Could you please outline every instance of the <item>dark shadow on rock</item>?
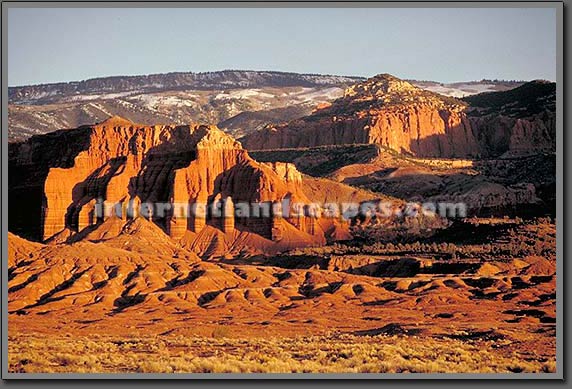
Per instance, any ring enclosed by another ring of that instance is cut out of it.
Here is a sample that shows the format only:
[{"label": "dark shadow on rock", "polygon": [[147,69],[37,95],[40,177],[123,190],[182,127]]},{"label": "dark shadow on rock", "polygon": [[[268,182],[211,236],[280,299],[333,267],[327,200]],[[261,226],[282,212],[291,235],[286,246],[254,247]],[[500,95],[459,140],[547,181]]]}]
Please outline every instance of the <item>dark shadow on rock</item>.
[{"label": "dark shadow on rock", "polygon": [[90,127],[85,126],[72,130],[61,130],[39,136],[34,136],[24,142],[16,143],[10,143],[8,147],[8,199],[10,206],[10,211],[8,215],[8,230],[24,238],[37,241],[41,240],[43,231],[41,223],[42,219],[42,206],[45,201],[44,192],[44,184],[50,168],[66,168],[73,167],[75,156],[89,148],[89,135],[91,131]]}]

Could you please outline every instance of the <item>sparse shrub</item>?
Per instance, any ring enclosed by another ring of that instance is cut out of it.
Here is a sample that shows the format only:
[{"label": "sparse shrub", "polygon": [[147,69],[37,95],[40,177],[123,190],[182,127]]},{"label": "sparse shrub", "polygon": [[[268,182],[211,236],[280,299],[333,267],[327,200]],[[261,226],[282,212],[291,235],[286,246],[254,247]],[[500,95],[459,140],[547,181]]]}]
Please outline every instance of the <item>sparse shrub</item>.
[{"label": "sparse shrub", "polygon": [[217,339],[220,338],[225,338],[229,337],[230,333],[230,331],[228,327],[226,326],[218,326],[214,328],[212,332],[212,337]]},{"label": "sparse shrub", "polygon": [[[130,348],[120,349],[112,346],[125,340],[114,337],[103,337],[95,341],[79,338],[56,338],[42,339],[31,336],[10,338],[9,349],[9,370],[13,372],[131,372],[156,373],[287,373],[321,372],[376,373],[417,372],[443,373],[464,372],[556,372],[556,361],[526,361],[517,355],[507,354],[491,348],[475,345],[458,340],[393,336],[358,336],[336,333],[331,333],[327,335],[289,338],[243,339],[192,337],[179,336],[159,339],[145,338],[135,339]],[[87,355],[73,355],[72,350],[81,349],[86,342],[90,342],[91,353]],[[203,356],[206,350],[212,356]],[[150,353],[151,345],[155,351]],[[184,352],[176,351],[183,348]]]}]

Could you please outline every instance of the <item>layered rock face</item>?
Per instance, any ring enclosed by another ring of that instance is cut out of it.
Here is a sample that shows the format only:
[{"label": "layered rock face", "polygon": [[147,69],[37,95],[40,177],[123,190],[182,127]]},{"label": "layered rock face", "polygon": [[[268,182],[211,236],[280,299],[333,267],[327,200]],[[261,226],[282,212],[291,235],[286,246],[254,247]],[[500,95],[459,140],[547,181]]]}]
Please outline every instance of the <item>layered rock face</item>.
[{"label": "layered rock face", "polygon": [[463,98],[469,105],[466,111],[472,127],[476,129],[479,145],[483,155],[495,156],[505,154],[509,156],[529,155],[541,152],[555,152],[556,140],[556,84],[551,82],[538,80],[529,82],[511,90],[500,92],[485,93]]},{"label": "layered rock face", "polygon": [[[305,243],[324,242],[324,232],[318,228],[307,228],[313,221],[303,215],[299,218],[280,212],[277,206],[286,199],[294,203],[310,203],[301,188],[301,175],[293,165],[284,163],[259,163],[253,160],[237,141],[214,126],[197,125],[181,126],[141,126],[117,117],[113,117],[95,126],[34,138],[11,149],[10,162],[11,172],[26,167],[24,176],[14,178],[14,188],[36,185],[42,187],[41,215],[34,214],[28,217],[27,223],[42,225],[37,237],[42,240],[57,239],[61,235],[66,237],[94,229],[108,218],[117,217],[125,221],[141,216],[153,221],[172,237],[181,238],[187,233],[199,233],[206,227],[217,228],[229,236],[231,242],[238,230],[259,235],[265,240],[278,241],[280,233],[285,228],[295,235],[295,240]],[[270,212],[253,218],[234,211],[240,202],[269,206]],[[36,155],[50,148],[60,149],[60,154],[40,158]],[[30,172],[44,172],[30,179]],[[197,207],[205,212],[194,212]],[[63,143],[69,141],[69,150]],[[281,227],[285,222],[291,227]],[[220,214],[213,211],[220,208]]]},{"label": "layered rock face", "polygon": [[[310,147],[325,145],[360,144],[379,144],[401,153],[424,157],[465,158],[484,156],[498,156],[510,150],[526,150],[553,147],[555,128],[553,102],[555,97],[543,90],[535,101],[529,103],[541,106],[537,113],[533,115],[510,115],[498,110],[490,110],[491,100],[497,104],[499,94],[513,106],[518,95],[513,96],[512,91],[482,94],[489,96],[483,99],[479,94],[463,101],[423,90],[387,74],[382,74],[348,88],[343,98],[336,100],[332,105],[316,111],[311,115],[284,125],[271,126],[241,139],[242,143],[251,150]],[[520,87],[529,96],[534,94],[526,84]],[[471,104],[477,105],[476,100],[480,102],[480,107],[472,108]]]},{"label": "layered rock face", "polygon": [[[45,201],[43,205],[43,240],[47,239],[67,228],[77,231],[96,223],[95,212],[96,201],[101,198],[109,205],[130,200],[143,201],[159,201],[165,190],[171,170],[188,162],[191,157],[192,146],[207,129],[200,126],[179,127],[157,126],[143,128],[120,118],[114,117],[92,128],[89,134],[89,147],[75,156],[73,166],[65,168],[50,168],[44,184]],[[162,156],[169,152],[168,158]]]},{"label": "layered rock face", "polygon": [[373,143],[382,145],[400,152],[426,156],[445,157],[467,156],[478,153],[476,140],[464,113],[465,103],[422,90],[406,82],[387,74],[382,74],[347,89],[343,98],[337,100],[330,106],[317,111],[311,115],[283,126],[268,128],[241,140],[249,150],[348,144]]},{"label": "layered rock face", "polygon": [[[174,171],[169,201],[179,206],[184,205],[220,204],[221,213],[224,217],[218,222],[224,233],[232,231],[236,222],[231,216],[233,212],[235,203],[250,204],[258,204],[272,210],[274,205],[287,198],[292,202],[309,203],[301,188],[301,176],[292,164],[281,163],[269,164],[258,163],[252,159],[239,143],[218,129],[209,131],[196,145],[196,157],[188,166]],[[168,230],[172,237],[180,238],[189,230],[198,234],[205,227],[209,213],[208,208],[205,213],[195,212],[195,216],[180,218],[171,218]],[[266,238],[272,239],[272,229],[280,215],[273,217],[250,217],[246,215],[239,220],[242,225]]]},{"label": "layered rock face", "polygon": [[8,217],[10,231],[32,240],[39,240],[43,237],[42,218],[42,206],[46,201],[44,190],[44,184],[51,168],[71,168],[74,164],[74,158],[80,153],[88,149],[91,129],[86,126],[72,131],[57,131],[43,136],[33,137],[25,143],[9,144],[9,161],[8,166],[10,211]]}]

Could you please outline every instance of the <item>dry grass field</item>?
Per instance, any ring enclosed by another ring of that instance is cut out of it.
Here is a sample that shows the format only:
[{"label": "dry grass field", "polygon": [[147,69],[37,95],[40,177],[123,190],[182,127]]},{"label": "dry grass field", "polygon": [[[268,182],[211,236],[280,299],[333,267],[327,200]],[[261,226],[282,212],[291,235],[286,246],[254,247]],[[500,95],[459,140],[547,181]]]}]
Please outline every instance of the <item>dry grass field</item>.
[{"label": "dry grass field", "polygon": [[147,373],[455,373],[508,373],[531,372],[546,373],[555,371],[555,361],[528,360],[522,354],[509,352],[511,341],[486,340],[468,341],[445,339],[431,339],[400,335],[362,336],[339,334],[306,337],[257,339],[233,339],[220,336],[223,331],[210,337],[153,337],[141,338],[97,336],[91,337],[58,337],[54,338],[27,336],[11,337],[9,341],[9,369],[14,372],[39,373],[124,373],[128,372]]}]

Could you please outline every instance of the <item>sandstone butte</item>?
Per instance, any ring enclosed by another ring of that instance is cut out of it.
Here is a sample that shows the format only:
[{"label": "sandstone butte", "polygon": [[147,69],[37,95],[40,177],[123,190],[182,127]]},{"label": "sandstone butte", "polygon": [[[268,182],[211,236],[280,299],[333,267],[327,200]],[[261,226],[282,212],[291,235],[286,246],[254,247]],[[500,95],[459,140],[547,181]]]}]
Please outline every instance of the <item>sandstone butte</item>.
[{"label": "sandstone butte", "polygon": [[526,118],[500,115],[479,115],[480,109],[473,109],[467,102],[420,89],[407,82],[388,74],[381,74],[346,89],[344,96],[336,100],[329,106],[321,107],[308,116],[285,124],[269,126],[239,140],[250,150],[310,147],[328,145],[357,144],[379,144],[400,153],[423,157],[459,158],[484,157],[496,157],[511,151],[525,152],[531,150],[554,150],[555,138],[555,113],[550,111],[545,118],[546,112]]},{"label": "sandstone butte", "polygon": [[[301,246],[320,245],[331,239],[348,237],[348,226],[343,221],[297,214],[291,209],[289,215],[282,215],[276,205],[287,199],[294,203],[311,204],[302,187],[302,176],[291,163],[259,163],[252,159],[240,143],[214,126],[196,124],[179,126],[159,125],[151,126],[137,125],[117,116],[95,125],[34,138],[14,148],[10,156],[15,168],[30,166],[29,171],[37,172],[44,169],[44,173],[27,178],[29,186],[40,185],[42,189],[41,222],[41,240],[59,242],[72,240],[90,234],[103,236],[128,224],[129,215],[125,212],[129,204],[137,206],[143,203],[198,204],[205,208],[218,201],[223,213],[221,218],[204,211],[193,218],[166,212],[166,218],[150,214],[144,215],[174,239],[179,240],[187,247],[200,254],[228,253],[248,249],[269,252],[274,252]],[[239,202],[265,204],[276,211],[269,217],[235,217],[234,204]],[[113,210],[102,217],[96,213],[97,199],[105,199],[105,209]],[[14,191],[27,179],[14,177]],[[30,223],[40,222],[32,215]]]}]

